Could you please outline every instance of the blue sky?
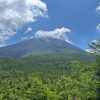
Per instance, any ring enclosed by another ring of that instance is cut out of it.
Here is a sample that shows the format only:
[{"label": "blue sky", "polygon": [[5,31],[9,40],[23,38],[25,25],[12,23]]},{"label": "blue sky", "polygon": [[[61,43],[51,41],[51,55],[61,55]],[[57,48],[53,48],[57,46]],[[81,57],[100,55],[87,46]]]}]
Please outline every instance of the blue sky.
[{"label": "blue sky", "polygon": [[0,25],[0,46],[9,45],[23,41],[37,36],[41,37],[45,36],[45,38],[50,36],[50,37],[62,39],[63,37],[63,41],[65,39],[66,41],[76,46],[85,50],[88,49],[88,44],[92,42],[92,41],[96,41],[100,36],[100,0],[28,0],[30,2],[26,2],[27,0],[0,0]]}]

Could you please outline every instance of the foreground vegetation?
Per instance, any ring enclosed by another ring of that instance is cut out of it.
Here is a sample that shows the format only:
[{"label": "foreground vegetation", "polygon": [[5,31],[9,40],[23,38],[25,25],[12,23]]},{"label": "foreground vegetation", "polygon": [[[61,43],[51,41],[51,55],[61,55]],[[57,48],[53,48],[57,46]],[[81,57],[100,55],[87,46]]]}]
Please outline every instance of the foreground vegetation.
[{"label": "foreground vegetation", "polygon": [[68,56],[67,58],[64,56],[59,55],[55,54],[57,55],[31,56],[20,59],[15,59],[3,57],[0,58],[0,100],[100,100],[100,93],[99,95],[100,89],[100,84],[99,80],[100,72],[99,74],[100,68],[100,55],[96,56],[96,59],[94,63],[92,61],[88,63],[84,63],[80,61],[75,60],[71,58],[73,60],[68,60]]}]

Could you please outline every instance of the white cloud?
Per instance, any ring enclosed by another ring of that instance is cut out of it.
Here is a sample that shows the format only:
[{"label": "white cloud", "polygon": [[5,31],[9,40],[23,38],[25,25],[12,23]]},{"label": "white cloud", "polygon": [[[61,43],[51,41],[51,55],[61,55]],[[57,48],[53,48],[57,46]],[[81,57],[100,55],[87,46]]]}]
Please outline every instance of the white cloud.
[{"label": "white cloud", "polygon": [[63,28],[65,27],[58,29],[60,28],[58,28],[53,31],[45,31],[41,30],[36,32],[35,37],[36,38],[55,38],[63,40],[69,43],[71,43],[68,38],[66,34],[64,33],[71,32],[71,30],[67,28]]},{"label": "white cloud", "polygon": [[100,51],[99,47],[98,49],[94,50],[96,49],[87,49],[86,51],[90,53],[100,54],[99,50]]},{"label": "white cloud", "polygon": [[91,44],[92,43],[97,43],[97,40],[92,40]]},{"label": "white cloud", "polygon": [[30,26],[27,30],[28,32],[33,30],[32,29]]},{"label": "white cloud", "polygon": [[98,14],[100,14],[100,3],[99,1],[99,5],[96,7],[95,12]]},{"label": "white cloud", "polygon": [[[90,49],[85,50],[90,53],[95,53],[95,50],[88,48]],[[96,40],[92,40],[90,44],[92,43],[96,43],[99,42],[95,39]]]},{"label": "white cloud", "polygon": [[21,40],[25,40],[29,38],[27,37],[22,37]]},{"label": "white cloud", "polygon": [[96,51],[90,50],[92,49],[87,49],[86,52],[93,53]]},{"label": "white cloud", "polygon": [[99,14],[100,14],[100,4],[96,9],[96,13]]},{"label": "white cloud", "polygon": [[31,39],[35,37],[32,36],[28,39]]},{"label": "white cloud", "polygon": [[32,31],[32,28],[31,27],[27,28],[27,29],[24,34],[25,34]]},{"label": "white cloud", "polygon": [[0,44],[3,40],[4,41],[8,39],[13,35],[16,34],[18,29],[22,28],[25,24],[36,21],[36,18],[39,16],[43,17],[47,17],[47,8],[45,3],[40,0],[0,0]]},{"label": "white cloud", "polygon": [[96,27],[97,31],[100,32],[100,25],[99,23]]},{"label": "white cloud", "polygon": [[6,46],[6,45],[3,41],[0,45],[0,47],[2,47]]},{"label": "white cloud", "polygon": [[29,37],[25,36],[26,37],[22,37],[21,40],[25,40],[35,38],[33,36]]}]

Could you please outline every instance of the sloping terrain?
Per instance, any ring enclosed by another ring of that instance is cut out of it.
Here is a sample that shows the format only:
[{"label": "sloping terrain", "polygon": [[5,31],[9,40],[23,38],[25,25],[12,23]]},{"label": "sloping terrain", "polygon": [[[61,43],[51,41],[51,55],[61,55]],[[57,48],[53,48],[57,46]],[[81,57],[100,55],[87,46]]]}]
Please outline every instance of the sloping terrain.
[{"label": "sloping terrain", "polygon": [[50,38],[46,39],[34,38],[23,42],[8,46],[0,48],[0,56],[3,56],[16,58],[23,57],[21,56],[32,54],[32,55],[37,54],[39,54],[41,52],[45,54],[46,52],[46,55],[49,50],[49,53],[57,53],[65,51],[67,52],[71,50],[71,51],[75,51],[83,53],[86,52],[81,49],[62,40]]}]

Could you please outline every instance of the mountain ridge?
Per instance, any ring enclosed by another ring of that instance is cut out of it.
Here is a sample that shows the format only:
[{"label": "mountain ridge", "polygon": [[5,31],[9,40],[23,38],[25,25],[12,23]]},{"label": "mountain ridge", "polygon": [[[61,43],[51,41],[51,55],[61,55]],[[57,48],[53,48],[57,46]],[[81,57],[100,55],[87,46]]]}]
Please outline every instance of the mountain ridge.
[{"label": "mountain ridge", "polygon": [[33,38],[28,40],[27,40],[19,43],[4,47],[1,47],[0,50],[0,56],[4,56],[8,57],[17,58],[22,57],[22,56],[27,54],[31,52],[33,52],[33,53],[37,51],[41,51],[50,50],[54,52],[58,51],[59,52],[63,50],[71,50],[79,52],[85,52],[85,51],[67,42],[66,41],[52,38],[45,38],[47,39],[39,38]]}]

